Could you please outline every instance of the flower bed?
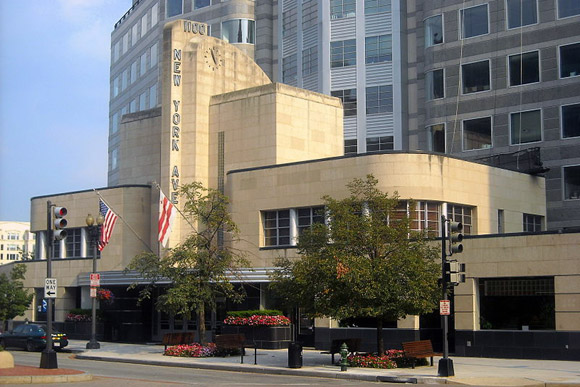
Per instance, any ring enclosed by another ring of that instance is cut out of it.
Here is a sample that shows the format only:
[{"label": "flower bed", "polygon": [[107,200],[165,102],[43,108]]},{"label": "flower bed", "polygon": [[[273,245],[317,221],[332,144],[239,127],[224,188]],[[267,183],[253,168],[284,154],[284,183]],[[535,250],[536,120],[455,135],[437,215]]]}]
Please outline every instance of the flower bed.
[{"label": "flower bed", "polygon": [[193,344],[188,344],[172,346],[167,348],[164,352],[164,356],[189,357],[210,357],[215,356],[217,352],[217,346],[213,343],[208,343],[205,347],[197,343],[191,343]]},{"label": "flower bed", "polygon": [[[375,354],[355,355],[348,356],[348,362],[351,367],[382,368],[380,369],[406,368],[411,366],[411,360],[405,357],[402,350],[393,350],[387,350],[384,355],[380,356]],[[421,365],[427,364],[425,359],[422,359],[416,364]]]},{"label": "flower bed", "polygon": [[249,317],[244,317],[228,316],[224,321],[224,325],[245,326],[286,326],[290,325],[290,319],[284,316],[280,315],[271,316],[263,315],[253,315]]}]

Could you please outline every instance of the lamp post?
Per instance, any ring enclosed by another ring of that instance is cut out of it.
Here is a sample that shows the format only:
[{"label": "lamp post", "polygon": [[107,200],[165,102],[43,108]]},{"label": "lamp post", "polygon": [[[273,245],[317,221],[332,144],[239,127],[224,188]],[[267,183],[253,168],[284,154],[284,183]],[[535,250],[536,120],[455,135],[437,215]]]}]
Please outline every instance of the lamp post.
[{"label": "lamp post", "polygon": [[[96,220],[96,226],[95,224],[95,220],[91,214],[88,214],[86,218],[86,222],[88,229],[89,236],[93,250],[92,258],[93,260],[93,266],[92,271],[95,275],[97,271],[97,246],[100,238],[101,230],[104,220],[103,215],[99,214]],[[91,339],[86,345],[86,349],[100,349],[100,343],[97,342],[96,337],[96,306],[97,300],[96,295],[92,299],[92,308],[91,331]]]}]

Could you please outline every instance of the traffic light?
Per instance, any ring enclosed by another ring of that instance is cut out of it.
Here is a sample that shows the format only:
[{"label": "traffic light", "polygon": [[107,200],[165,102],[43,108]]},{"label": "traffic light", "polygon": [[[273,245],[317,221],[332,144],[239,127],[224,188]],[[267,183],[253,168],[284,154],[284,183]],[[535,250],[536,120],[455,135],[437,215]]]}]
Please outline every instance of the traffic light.
[{"label": "traffic light", "polygon": [[54,207],[53,210],[54,219],[53,224],[53,236],[55,240],[61,240],[67,237],[67,232],[65,229],[68,223],[64,216],[66,216],[68,211],[65,207]]},{"label": "traffic light", "polygon": [[456,261],[445,262],[445,281],[452,285],[457,285],[465,282],[465,263],[460,263]]},{"label": "traffic light", "polygon": [[460,243],[463,241],[463,237],[462,230],[463,232],[463,227],[462,223],[450,221],[449,224],[449,255],[453,255],[455,253],[463,253],[463,245]]}]

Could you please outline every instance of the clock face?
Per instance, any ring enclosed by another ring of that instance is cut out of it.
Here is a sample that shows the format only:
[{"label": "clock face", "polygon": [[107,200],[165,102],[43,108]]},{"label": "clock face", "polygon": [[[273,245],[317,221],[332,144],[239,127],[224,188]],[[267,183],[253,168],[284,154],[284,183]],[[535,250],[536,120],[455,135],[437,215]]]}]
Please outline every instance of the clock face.
[{"label": "clock face", "polygon": [[221,54],[219,50],[215,47],[211,47],[207,49],[206,49],[204,53],[205,61],[209,68],[213,70],[215,70],[219,68],[219,67],[223,65],[223,59]]}]

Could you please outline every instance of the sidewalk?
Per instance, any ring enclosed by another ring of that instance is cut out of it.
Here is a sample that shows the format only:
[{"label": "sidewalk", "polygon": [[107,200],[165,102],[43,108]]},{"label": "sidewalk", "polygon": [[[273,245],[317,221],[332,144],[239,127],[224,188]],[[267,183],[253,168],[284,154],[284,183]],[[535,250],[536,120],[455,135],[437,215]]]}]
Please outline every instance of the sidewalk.
[{"label": "sidewalk", "polygon": [[[426,366],[409,369],[384,370],[349,367],[347,371],[341,372],[340,367],[331,365],[331,356],[312,349],[303,350],[303,368],[288,368],[288,350],[257,350],[256,365],[254,363],[254,351],[250,348],[244,358],[244,364],[240,363],[240,356],[205,358],[180,358],[163,356],[163,345],[126,344],[101,342],[101,350],[85,350],[86,341],[71,340],[67,351],[75,352],[78,359],[98,360],[166,366],[248,372],[283,375],[294,375],[349,379],[371,381],[417,383],[428,384],[453,384],[497,386],[553,386],[580,387],[580,362],[527,360],[453,357],[455,376],[446,378],[437,377],[438,358],[434,358],[434,367]],[[4,382],[0,376],[0,385]]]}]

